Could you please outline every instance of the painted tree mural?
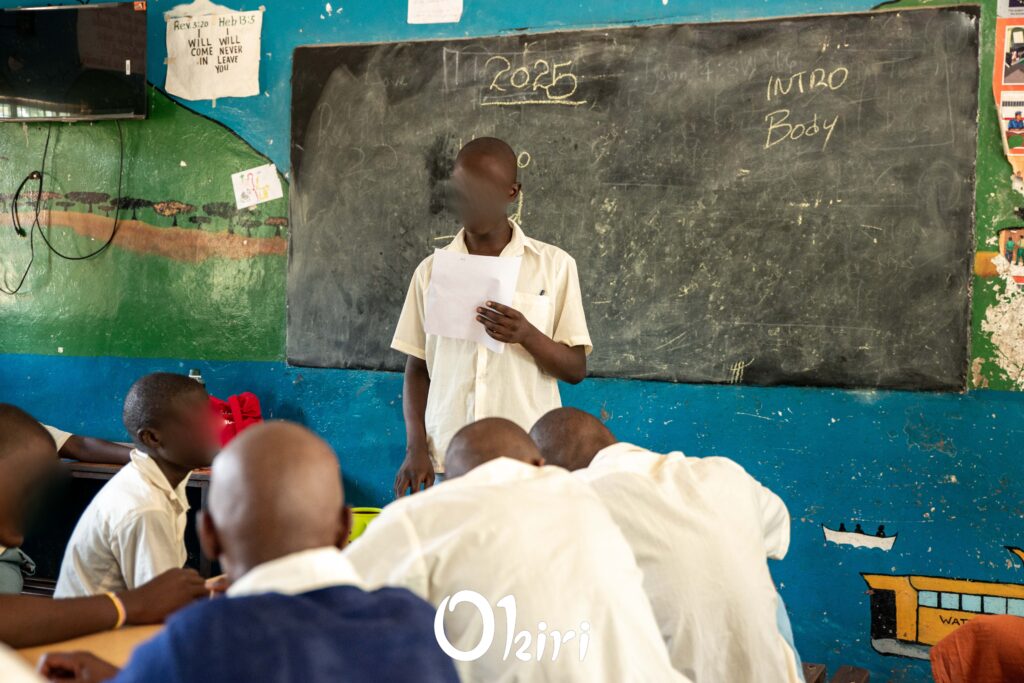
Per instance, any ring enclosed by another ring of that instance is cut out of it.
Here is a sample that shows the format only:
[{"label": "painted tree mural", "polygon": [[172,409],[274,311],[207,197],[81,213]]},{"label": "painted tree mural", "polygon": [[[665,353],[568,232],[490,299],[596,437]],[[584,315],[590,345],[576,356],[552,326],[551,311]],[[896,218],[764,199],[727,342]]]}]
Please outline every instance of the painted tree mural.
[{"label": "painted tree mural", "polygon": [[152,202],[145,199],[130,197],[122,197],[118,200],[115,200],[114,205],[122,210],[131,210],[131,220],[138,220],[137,214],[139,209],[147,208],[152,206]]},{"label": "painted tree mural", "polygon": [[[26,191],[21,193],[19,200],[19,212],[28,209],[33,209],[37,198],[41,206],[46,206],[55,200],[64,198],[62,194],[53,192],[45,191],[41,193],[34,191]],[[9,200],[13,200],[14,195],[8,195]]]},{"label": "painted tree mural", "polygon": [[282,228],[286,228],[288,226],[289,222],[288,218],[284,217],[269,217],[264,224],[275,228],[274,237],[282,237]]},{"label": "painted tree mural", "polygon": [[226,202],[217,202],[213,203],[204,204],[202,208],[205,213],[210,216],[226,219],[228,223],[228,234],[234,234],[234,226],[233,222],[238,212],[234,204]]},{"label": "painted tree mural", "polygon": [[252,231],[263,225],[263,219],[259,214],[249,211],[244,213],[243,213],[239,221],[242,227],[245,229],[247,237],[252,237]]},{"label": "painted tree mural", "polygon": [[110,194],[99,192],[77,192],[70,192],[65,195],[67,199],[78,203],[87,205],[89,213],[93,213],[94,205],[110,200]]},{"label": "painted tree mural", "polygon": [[196,207],[182,202],[172,200],[155,203],[152,206],[153,210],[158,214],[165,217],[173,217],[172,227],[178,227],[177,218],[179,214],[186,214],[194,212]]},{"label": "painted tree mural", "polygon": [[188,222],[191,223],[201,230],[203,225],[210,223],[212,219],[210,217],[201,215],[197,215],[195,216],[191,216],[188,218]]}]

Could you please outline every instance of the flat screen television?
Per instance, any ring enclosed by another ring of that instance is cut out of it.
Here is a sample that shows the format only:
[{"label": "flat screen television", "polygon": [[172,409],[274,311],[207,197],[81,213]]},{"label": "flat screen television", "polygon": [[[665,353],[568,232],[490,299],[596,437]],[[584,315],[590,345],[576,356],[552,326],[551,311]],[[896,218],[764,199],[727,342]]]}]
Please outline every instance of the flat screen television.
[{"label": "flat screen television", "polygon": [[105,4],[0,10],[0,121],[75,121],[132,118],[145,118],[147,113],[146,42],[146,3],[121,2]]}]

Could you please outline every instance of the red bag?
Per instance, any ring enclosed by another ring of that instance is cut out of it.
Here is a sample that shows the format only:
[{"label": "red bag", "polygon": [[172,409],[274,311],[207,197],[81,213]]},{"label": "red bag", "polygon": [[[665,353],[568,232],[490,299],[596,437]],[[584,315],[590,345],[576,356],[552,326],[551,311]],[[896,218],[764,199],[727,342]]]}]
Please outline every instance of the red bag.
[{"label": "red bag", "polygon": [[230,396],[226,402],[210,395],[210,404],[215,413],[223,418],[224,423],[220,430],[220,444],[225,446],[236,436],[251,425],[257,424],[263,421],[259,400],[256,395],[250,392],[245,392]]}]

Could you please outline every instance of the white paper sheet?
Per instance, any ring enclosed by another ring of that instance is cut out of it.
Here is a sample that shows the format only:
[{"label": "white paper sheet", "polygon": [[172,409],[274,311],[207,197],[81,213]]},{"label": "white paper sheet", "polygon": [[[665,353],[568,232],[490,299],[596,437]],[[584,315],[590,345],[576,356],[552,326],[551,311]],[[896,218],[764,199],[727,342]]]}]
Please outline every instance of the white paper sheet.
[{"label": "white paper sheet", "polygon": [[269,164],[236,173],[231,175],[237,208],[242,209],[283,197],[283,190],[275,164]]},{"label": "white paper sheet", "polygon": [[997,16],[1015,18],[1024,17],[1024,1],[1020,0],[998,0],[997,9]]},{"label": "white paper sheet", "polygon": [[408,23],[415,24],[459,23],[463,9],[463,0],[408,0]]},{"label": "white paper sheet", "polygon": [[166,13],[167,69],[165,88],[170,94],[189,100],[217,99],[223,97],[247,97],[259,94],[259,72],[263,10],[237,12],[209,2],[198,0],[190,4],[178,6]]},{"label": "white paper sheet", "polygon": [[494,257],[473,255],[437,249],[434,255],[430,282],[426,295],[424,328],[427,334],[476,342],[497,353],[503,353],[505,344],[490,337],[481,323],[476,320],[476,309],[490,300],[511,307],[521,264],[521,257]]}]

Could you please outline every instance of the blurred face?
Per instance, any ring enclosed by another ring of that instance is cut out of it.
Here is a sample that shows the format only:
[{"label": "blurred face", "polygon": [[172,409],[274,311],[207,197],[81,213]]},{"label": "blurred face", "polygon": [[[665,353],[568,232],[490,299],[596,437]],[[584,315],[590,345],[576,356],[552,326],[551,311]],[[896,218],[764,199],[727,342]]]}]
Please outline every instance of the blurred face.
[{"label": "blurred face", "polygon": [[40,502],[46,499],[51,484],[58,479],[58,459],[55,447],[50,439],[31,437],[14,452],[5,454],[0,461],[0,545],[7,547],[17,547],[23,543],[25,529],[30,519],[40,506]]},{"label": "blurred face", "polygon": [[156,427],[143,430],[140,439],[152,454],[180,467],[191,469],[209,467],[220,447],[218,436],[222,421],[211,409],[208,395],[203,391],[196,391],[180,397],[167,417]]},{"label": "blurred face", "polygon": [[467,231],[474,232],[479,228],[489,229],[507,215],[507,205],[518,196],[518,184],[507,184],[501,179],[499,174],[488,168],[482,163],[464,162],[460,160],[456,164],[452,174],[451,187],[452,193],[451,198],[455,209]]}]

